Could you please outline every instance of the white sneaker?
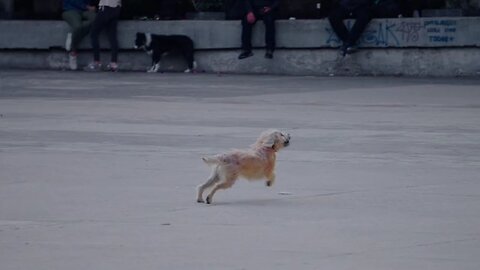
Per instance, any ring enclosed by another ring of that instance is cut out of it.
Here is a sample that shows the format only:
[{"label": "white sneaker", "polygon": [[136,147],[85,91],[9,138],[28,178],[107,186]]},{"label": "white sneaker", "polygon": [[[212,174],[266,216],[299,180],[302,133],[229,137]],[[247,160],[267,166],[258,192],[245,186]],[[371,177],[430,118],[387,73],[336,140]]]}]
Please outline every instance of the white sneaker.
[{"label": "white sneaker", "polygon": [[85,70],[83,71],[92,72],[97,72],[102,71],[102,67],[101,63],[93,62],[91,63],[83,69]]},{"label": "white sneaker", "polygon": [[78,69],[77,60],[77,55],[74,53],[69,53],[69,66],[71,70],[76,70]]},{"label": "white sneaker", "polygon": [[66,51],[71,51],[72,39],[72,33],[68,33],[67,36],[65,46]]},{"label": "white sneaker", "polygon": [[118,64],[114,62],[112,62],[108,64],[107,67],[107,71],[116,72],[118,71]]}]

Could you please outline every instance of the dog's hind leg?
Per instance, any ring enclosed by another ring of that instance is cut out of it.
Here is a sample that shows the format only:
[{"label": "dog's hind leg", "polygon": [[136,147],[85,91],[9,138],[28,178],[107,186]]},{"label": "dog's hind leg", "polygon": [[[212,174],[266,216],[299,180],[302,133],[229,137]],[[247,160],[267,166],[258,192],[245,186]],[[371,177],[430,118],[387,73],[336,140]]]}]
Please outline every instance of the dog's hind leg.
[{"label": "dog's hind leg", "polygon": [[217,183],[208,196],[207,195],[206,202],[207,204],[211,204],[214,194],[220,189],[225,189],[229,188],[234,185],[235,179],[230,179],[230,180],[219,182],[221,183]]},{"label": "dog's hind leg", "polygon": [[198,203],[202,203],[204,202],[203,197],[203,192],[207,189],[214,185],[216,183],[220,181],[219,175],[217,173],[215,169],[214,169],[211,176],[208,179],[204,184],[198,186],[197,189],[197,201]]},{"label": "dog's hind leg", "polygon": [[187,63],[188,69],[187,68],[184,72],[186,73],[195,72],[195,71],[197,67],[196,61],[194,61],[194,54],[193,49],[192,47],[190,52],[190,50],[185,51],[185,49],[182,53]]}]

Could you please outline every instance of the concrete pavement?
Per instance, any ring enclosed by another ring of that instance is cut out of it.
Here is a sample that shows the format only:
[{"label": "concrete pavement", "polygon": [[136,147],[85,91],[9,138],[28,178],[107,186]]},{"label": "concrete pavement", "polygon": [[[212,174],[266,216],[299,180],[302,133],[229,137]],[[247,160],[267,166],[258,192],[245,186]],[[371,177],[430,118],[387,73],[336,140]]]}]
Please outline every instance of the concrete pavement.
[{"label": "concrete pavement", "polygon": [[[480,79],[436,79],[368,77],[301,77],[188,74],[107,73],[6,71],[0,72],[0,261],[2,270],[101,269],[369,269],[478,269],[480,248]],[[262,130],[273,127],[290,131],[293,143],[278,155],[276,185],[271,188],[241,180],[230,190],[218,192],[213,205],[196,204],[194,190],[210,173],[199,157],[251,145]]]}]

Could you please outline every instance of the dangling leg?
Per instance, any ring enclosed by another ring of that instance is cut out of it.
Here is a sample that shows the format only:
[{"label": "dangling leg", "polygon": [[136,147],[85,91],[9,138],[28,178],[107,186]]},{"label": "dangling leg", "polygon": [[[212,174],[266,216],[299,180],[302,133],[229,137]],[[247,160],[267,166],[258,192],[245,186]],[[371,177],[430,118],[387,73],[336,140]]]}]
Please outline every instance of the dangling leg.
[{"label": "dangling leg", "polygon": [[344,19],[348,17],[348,12],[341,6],[337,4],[337,6],[332,9],[329,15],[328,19],[334,32],[343,43],[347,43],[349,35],[349,31],[345,25],[343,21]]},{"label": "dangling leg", "polygon": [[241,49],[242,49],[241,53],[238,58],[239,59],[243,59],[249,57],[253,55],[252,50],[252,45],[251,43],[253,26],[254,24],[249,23],[246,18],[242,18],[242,22],[241,43]]},{"label": "dangling leg", "polygon": [[263,19],[265,26],[265,37],[266,51],[265,58],[270,59],[274,58],[273,57],[273,53],[275,49],[275,45],[276,41],[275,38],[276,34],[275,25],[275,19],[274,14],[270,12],[271,13],[265,14]]},{"label": "dangling leg", "polygon": [[371,21],[371,17],[369,9],[365,8],[366,9],[360,9],[356,11],[354,15],[355,17],[355,22],[350,32],[348,37],[347,42],[349,46],[355,46],[358,40],[361,36],[369,23]]}]

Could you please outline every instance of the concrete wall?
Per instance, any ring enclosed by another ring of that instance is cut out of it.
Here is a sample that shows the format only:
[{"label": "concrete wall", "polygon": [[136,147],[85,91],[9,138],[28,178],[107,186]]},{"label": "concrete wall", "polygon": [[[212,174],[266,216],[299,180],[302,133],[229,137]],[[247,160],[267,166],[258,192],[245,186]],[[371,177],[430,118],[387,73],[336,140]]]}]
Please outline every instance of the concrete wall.
[{"label": "concrete wall", "polygon": [[[361,39],[360,47],[365,48],[352,56],[341,57],[338,52],[339,41],[326,20],[298,20],[277,22],[277,41],[278,49],[273,60],[263,59],[263,26],[260,22],[256,27],[254,35],[255,56],[241,61],[236,59],[239,52],[241,27],[239,21],[121,21],[119,28],[119,39],[121,48],[120,61],[123,70],[143,70],[151,62],[145,53],[132,51],[134,36],[137,31],[167,34],[187,34],[194,40],[197,49],[196,56],[201,71],[212,72],[311,75],[396,75],[449,76],[453,75],[478,76],[480,69],[480,17],[464,17],[462,18],[425,18],[377,19],[371,22]],[[68,26],[63,21],[0,21],[0,68],[66,68],[66,55],[63,51]],[[169,71],[180,71],[186,66],[175,54],[166,57],[163,68]],[[87,38],[82,45],[83,50],[79,59],[81,65],[87,63],[91,57],[89,42]],[[108,42],[103,39],[102,44],[108,49]],[[101,58],[108,60],[108,54]]]}]

